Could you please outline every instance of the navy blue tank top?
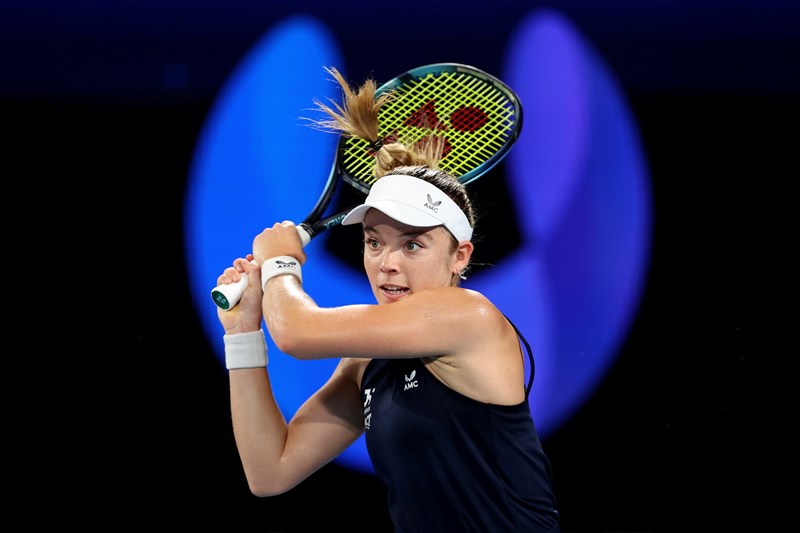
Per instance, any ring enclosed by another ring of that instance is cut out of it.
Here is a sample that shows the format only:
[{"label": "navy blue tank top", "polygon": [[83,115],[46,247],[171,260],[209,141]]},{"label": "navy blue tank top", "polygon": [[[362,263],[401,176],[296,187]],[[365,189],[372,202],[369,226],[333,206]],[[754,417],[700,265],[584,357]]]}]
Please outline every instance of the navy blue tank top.
[{"label": "navy blue tank top", "polygon": [[389,511],[396,532],[481,532],[560,532],[555,500],[551,484],[551,467],[538,438],[527,401],[511,406],[486,404],[469,398],[447,387],[427,370],[420,359],[374,360],[367,365],[362,381],[366,443],[376,474],[387,486]]}]

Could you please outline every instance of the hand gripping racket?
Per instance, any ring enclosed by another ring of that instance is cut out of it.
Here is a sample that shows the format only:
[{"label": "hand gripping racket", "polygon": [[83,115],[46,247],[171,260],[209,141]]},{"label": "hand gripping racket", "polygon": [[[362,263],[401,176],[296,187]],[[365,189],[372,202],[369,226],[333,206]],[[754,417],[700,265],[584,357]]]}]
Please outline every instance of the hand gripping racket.
[{"label": "hand gripping racket", "polygon": [[[441,137],[444,149],[438,166],[466,184],[484,175],[504,158],[518,137],[522,127],[522,107],[516,94],[501,80],[475,67],[454,63],[436,63],[412,69],[385,83],[376,90],[376,97],[388,91],[393,91],[395,95],[379,110],[380,138],[384,142],[421,142],[431,136]],[[320,233],[339,224],[352,208],[324,217],[339,182],[344,182],[367,195],[376,178],[372,174],[374,155],[372,144],[363,139],[343,135],[338,142],[331,173],[313,210],[297,227],[304,246]],[[228,310],[237,304],[247,284],[246,276],[239,283],[217,286],[211,291],[212,299],[221,309]]]}]

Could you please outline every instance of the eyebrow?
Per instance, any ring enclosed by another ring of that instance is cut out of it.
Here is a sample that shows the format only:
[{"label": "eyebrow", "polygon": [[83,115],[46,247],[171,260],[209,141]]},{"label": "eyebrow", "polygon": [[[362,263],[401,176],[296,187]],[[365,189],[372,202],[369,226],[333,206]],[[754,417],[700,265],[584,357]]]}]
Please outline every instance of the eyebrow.
[{"label": "eyebrow", "polygon": [[[432,238],[429,234],[430,230],[434,228],[433,227],[425,229],[424,231],[412,231],[401,233],[399,237],[407,238],[411,238],[424,237],[429,239]],[[365,225],[363,228],[364,232],[378,232],[374,227]]]}]

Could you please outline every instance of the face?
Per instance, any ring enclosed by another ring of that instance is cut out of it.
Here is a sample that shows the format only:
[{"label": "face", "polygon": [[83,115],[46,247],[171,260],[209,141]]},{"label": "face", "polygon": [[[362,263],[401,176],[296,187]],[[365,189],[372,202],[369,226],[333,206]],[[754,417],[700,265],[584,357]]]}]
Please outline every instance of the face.
[{"label": "face", "polygon": [[461,243],[456,251],[452,250],[453,243],[451,234],[442,226],[427,228],[409,226],[396,221],[376,209],[370,209],[364,218],[364,266],[372,289],[378,303],[391,303],[423,289],[451,286],[454,275],[467,266],[472,249],[472,244],[466,241]]}]

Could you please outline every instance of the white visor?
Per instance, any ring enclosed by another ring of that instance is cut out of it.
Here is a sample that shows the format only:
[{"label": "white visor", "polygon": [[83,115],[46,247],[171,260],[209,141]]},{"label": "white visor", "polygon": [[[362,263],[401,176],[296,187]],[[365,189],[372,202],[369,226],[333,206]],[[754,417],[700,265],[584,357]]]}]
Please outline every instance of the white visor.
[{"label": "white visor", "polygon": [[388,175],[378,179],[371,187],[365,203],[351,210],[342,221],[343,225],[362,223],[369,208],[377,209],[393,219],[409,226],[424,227],[444,226],[459,242],[471,239],[473,230],[465,214],[449,196],[435,186],[421,179],[405,175]]}]

